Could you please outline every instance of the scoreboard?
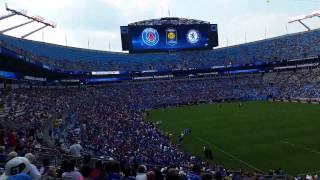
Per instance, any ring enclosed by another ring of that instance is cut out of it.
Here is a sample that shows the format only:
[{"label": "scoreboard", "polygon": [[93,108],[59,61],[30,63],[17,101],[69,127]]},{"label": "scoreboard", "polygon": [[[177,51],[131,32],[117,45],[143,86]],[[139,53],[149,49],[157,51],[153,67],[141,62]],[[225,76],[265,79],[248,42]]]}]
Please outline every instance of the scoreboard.
[{"label": "scoreboard", "polygon": [[152,25],[150,26],[146,25],[136,26],[138,25],[130,26],[121,26],[121,34],[122,44],[123,50],[127,50],[131,53],[156,52],[188,50],[201,50],[199,49],[207,50],[212,48],[218,46],[218,39],[217,24],[196,24],[174,25],[167,24],[163,25]]}]

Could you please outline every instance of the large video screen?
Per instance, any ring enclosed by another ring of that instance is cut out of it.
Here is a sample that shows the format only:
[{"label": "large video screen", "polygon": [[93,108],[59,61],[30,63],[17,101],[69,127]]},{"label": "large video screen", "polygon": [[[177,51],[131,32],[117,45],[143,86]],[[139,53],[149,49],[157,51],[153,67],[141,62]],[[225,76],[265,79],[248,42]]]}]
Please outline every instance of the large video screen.
[{"label": "large video screen", "polygon": [[135,52],[154,51],[163,51],[178,50],[201,49],[213,49],[209,39],[209,34],[211,26],[208,24],[203,24],[201,25],[184,25],[174,26],[170,25],[152,26],[129,26],[128,30],[131,37],[131,50]]}]

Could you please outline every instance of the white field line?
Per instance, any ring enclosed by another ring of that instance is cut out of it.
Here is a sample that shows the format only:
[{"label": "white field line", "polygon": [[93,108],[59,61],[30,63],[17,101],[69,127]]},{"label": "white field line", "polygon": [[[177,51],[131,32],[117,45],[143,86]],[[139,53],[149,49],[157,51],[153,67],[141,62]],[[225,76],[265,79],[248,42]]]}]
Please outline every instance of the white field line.
[{"label": "white field line", "polygon": [[[320,152],[313,149],[304,147],[299,145],[294,144],[287,141],[279,141],[282,143],[296,148],[306,150],[304,151],[308,151],[315,154],[320,155]],[[303,173],[298,174],[298,176],[309,174],[316,174],[320,172],[320,170],[316,171]]]},{"label": "white field line", "polygon": [[198,139],[204,143],[207,144],[211,145],[212,147],[228,156],[236,160],[249,167],[258,171],[265,173],[264,171],[247,162],[243,160],[242,160],[234,155],[228,152],[227,152],[213,144],[203,139],[198,137],[197,139]]},{"label": "white field line", "polygon": [[287,141],[280,141],[281,143],[286,144],[293,147],[305,150],[306,151],[308,151],[312,153],[320,155],[320,152],[316,150],[310,148],[304,147],[300,145],[294,144]]}]

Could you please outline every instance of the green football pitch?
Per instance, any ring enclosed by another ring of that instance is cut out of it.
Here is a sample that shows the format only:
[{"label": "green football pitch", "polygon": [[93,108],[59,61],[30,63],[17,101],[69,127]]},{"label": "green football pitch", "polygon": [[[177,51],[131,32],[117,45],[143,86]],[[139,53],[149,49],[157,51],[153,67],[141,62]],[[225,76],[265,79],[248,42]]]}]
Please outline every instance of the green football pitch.
[{"label": "green football pitch", "polygon": [[228,168],[235,169],[260,170],[266,172],[270,169],[283,168],[287,174],[293,175],[302,174],[309,172],[315,172],[320,170],[320,105],[293,103],[263,102],[248,102],[241,105],[240,107],[239,103],[230,103],[211,105],[202,105],[190,106],[168,109],[154,110],[150,112],[146,119],[150,121],[161,121],[160,129],[164,132],[173,133],[173,141],[177,143],[177,138],[184,128],[192,128],[192,133],[186,136],[183,142],[182,148],[186,151],[204,158],[203,144],[212,149],[215,163],[222,165]]}]

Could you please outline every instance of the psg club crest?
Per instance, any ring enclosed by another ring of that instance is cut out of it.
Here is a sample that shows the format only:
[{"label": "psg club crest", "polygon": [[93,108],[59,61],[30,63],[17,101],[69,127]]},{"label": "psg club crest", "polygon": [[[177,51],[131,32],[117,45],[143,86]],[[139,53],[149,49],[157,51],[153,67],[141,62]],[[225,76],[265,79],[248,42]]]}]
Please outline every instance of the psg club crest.
[{"label": "psg club crest", "polygon": [[158,44],[159,40],[159,35],[156,29],[150,28],[146,28],[142,33],[142,39],[143,43],[147,45],[148,46],[156,46],[154,45]]},{"label": "psg club crest", "polygon": [[177,36],[177,31],[175,29],[171,28],[170,28],[166,30],[166,41],[167,45],[172,46],[176,45],[178,43]]},{"label": "psg club crest", "polygon": [[190,30],[187,34],[187,39],[190,44],[195,44],[199,42],[200,38],[200,33],[196,30]]}]

